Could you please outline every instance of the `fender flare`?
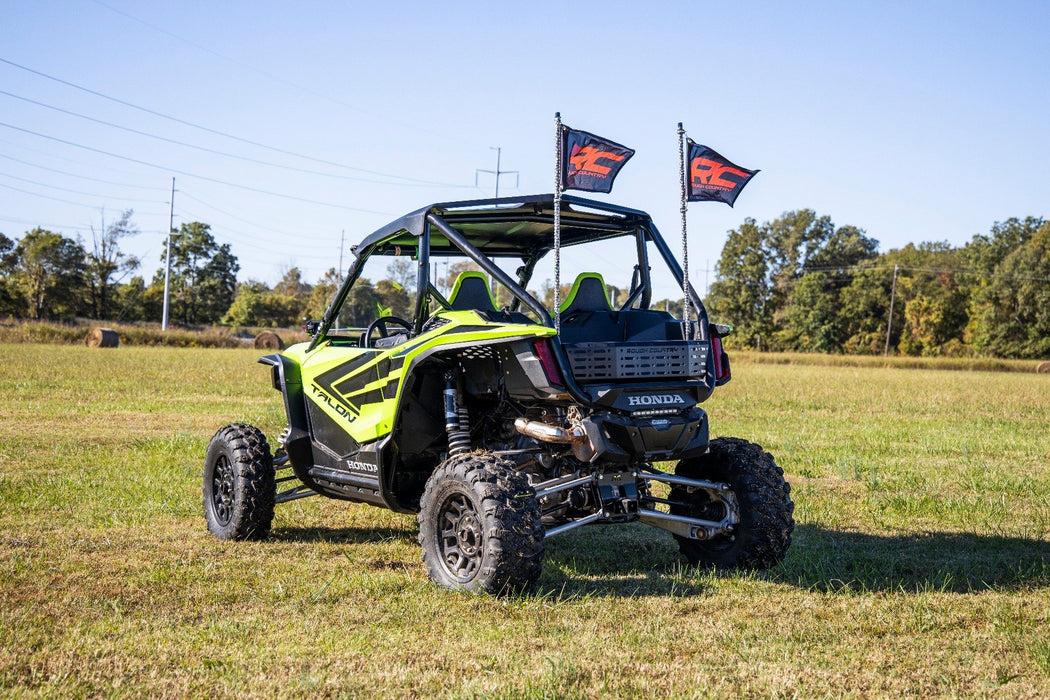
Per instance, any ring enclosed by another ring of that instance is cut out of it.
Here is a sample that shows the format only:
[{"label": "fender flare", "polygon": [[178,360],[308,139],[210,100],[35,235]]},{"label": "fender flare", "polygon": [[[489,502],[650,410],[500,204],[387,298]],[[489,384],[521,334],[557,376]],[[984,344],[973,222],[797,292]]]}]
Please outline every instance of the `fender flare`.
[{"label": "fender flare", "polygon": [[306,484],[312,483],[305,472],[314,464],[312,447],[300,369],[294,361],[280,354],[271,354],[259,358],[258,363],[271,366],[271,377],[273,388],[281,392],[284,401],[288,427],[288,433],[285,438],[284,446],[297,477]]}]

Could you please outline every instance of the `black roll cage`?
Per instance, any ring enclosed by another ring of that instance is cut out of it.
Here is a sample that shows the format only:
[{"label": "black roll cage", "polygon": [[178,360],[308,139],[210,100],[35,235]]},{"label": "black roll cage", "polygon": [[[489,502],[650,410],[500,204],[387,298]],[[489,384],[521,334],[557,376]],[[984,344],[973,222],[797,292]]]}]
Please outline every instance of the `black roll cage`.
[{"label": "black roll cage", "polygon": [[[352,249],[355,256],[345,279],[326,311],[309,347],[312,351],[326,336],[350,290],[361,274],[365,261],[374,254],[400,255],[403,248],[414,250],[417,263],[417,292],[414,334],[420,333],[425,320],[427,299],[432,296],[447,304],[430,282],[430,256],[465,255],[510,291],[514,298],[512,310],[517,310],[523,304],[536,315],[542,325],[553,328],[555,323],[547,309],[525,289],[537,262],[554,248],[547,236],[553,225],[554,194],[521,197],[475,200],[434,204],[406,215],[377,230]],[[684,284],[682,269],[647,213],[642,211],[564,194],[561,198],[562,247],[634,234],[639,255],[626,305],[639,301],[639,308],[649,308],[652,291],[646,242],[652,242],[680,287]],[[697,340],[709,340],[707,309],[690,283],[688,289],[691,304],[697,313]],[[492,262],[491,257],[517,257],[523,261],[517,281]],[[520,238],[532,239],[528,245],[511,244]],[[478,248],[477,243],[484,244],[485,252]]]}]

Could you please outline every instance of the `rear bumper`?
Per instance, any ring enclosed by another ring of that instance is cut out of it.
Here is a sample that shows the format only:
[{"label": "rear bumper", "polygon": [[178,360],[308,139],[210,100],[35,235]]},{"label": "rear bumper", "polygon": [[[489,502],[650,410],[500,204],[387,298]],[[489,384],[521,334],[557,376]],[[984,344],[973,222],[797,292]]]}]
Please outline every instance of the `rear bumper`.
[{"label": "rear bumper", "polygon": [[579,423],[586,437],[576,454],[585,461],[592,462],[636,463],[684,459],[706,453],[709,441],[709,428],[706,412],[695,407],[679,415],[642,418],[609,413],[594,414]]}]

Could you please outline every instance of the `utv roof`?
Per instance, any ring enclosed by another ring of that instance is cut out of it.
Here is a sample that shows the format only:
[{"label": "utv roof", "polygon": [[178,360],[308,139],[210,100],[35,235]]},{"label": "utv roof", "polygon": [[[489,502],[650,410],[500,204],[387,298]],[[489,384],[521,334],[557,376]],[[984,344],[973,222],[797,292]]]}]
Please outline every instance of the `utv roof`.
[{"label": "utv roof", "polygon": [[[554,194],[544,194],[521,197],[474,200],[433,204],[408,214],[381,228],[364,239],[354,250],[374,254],[397,254],[398,250],[416,246],[424,231],[428,216],[436,216],[487,255],[494,257],[507,256],[519,257],[554,248]],[[630,234],[641,228],[651,228],[651,218],[643,211],[578,197],[563,195],[561,199],[561,245],[566,246]],[[430,255],[461,255],[459,249],[450,243],[437,226],[433,227],[430,236]]]}]

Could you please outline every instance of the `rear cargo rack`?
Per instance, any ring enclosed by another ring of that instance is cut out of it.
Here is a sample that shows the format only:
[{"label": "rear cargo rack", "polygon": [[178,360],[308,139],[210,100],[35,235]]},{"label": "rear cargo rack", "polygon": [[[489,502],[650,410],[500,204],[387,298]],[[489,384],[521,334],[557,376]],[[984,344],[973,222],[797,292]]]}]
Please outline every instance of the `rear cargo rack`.
[{"label": "rear cargo rack", "polygon": [[710,344],[703,341],[655,341],[651,342],[577,343],[564,345],[576,381],[590,381],[648,379],[702,379],[705,375]]}]

